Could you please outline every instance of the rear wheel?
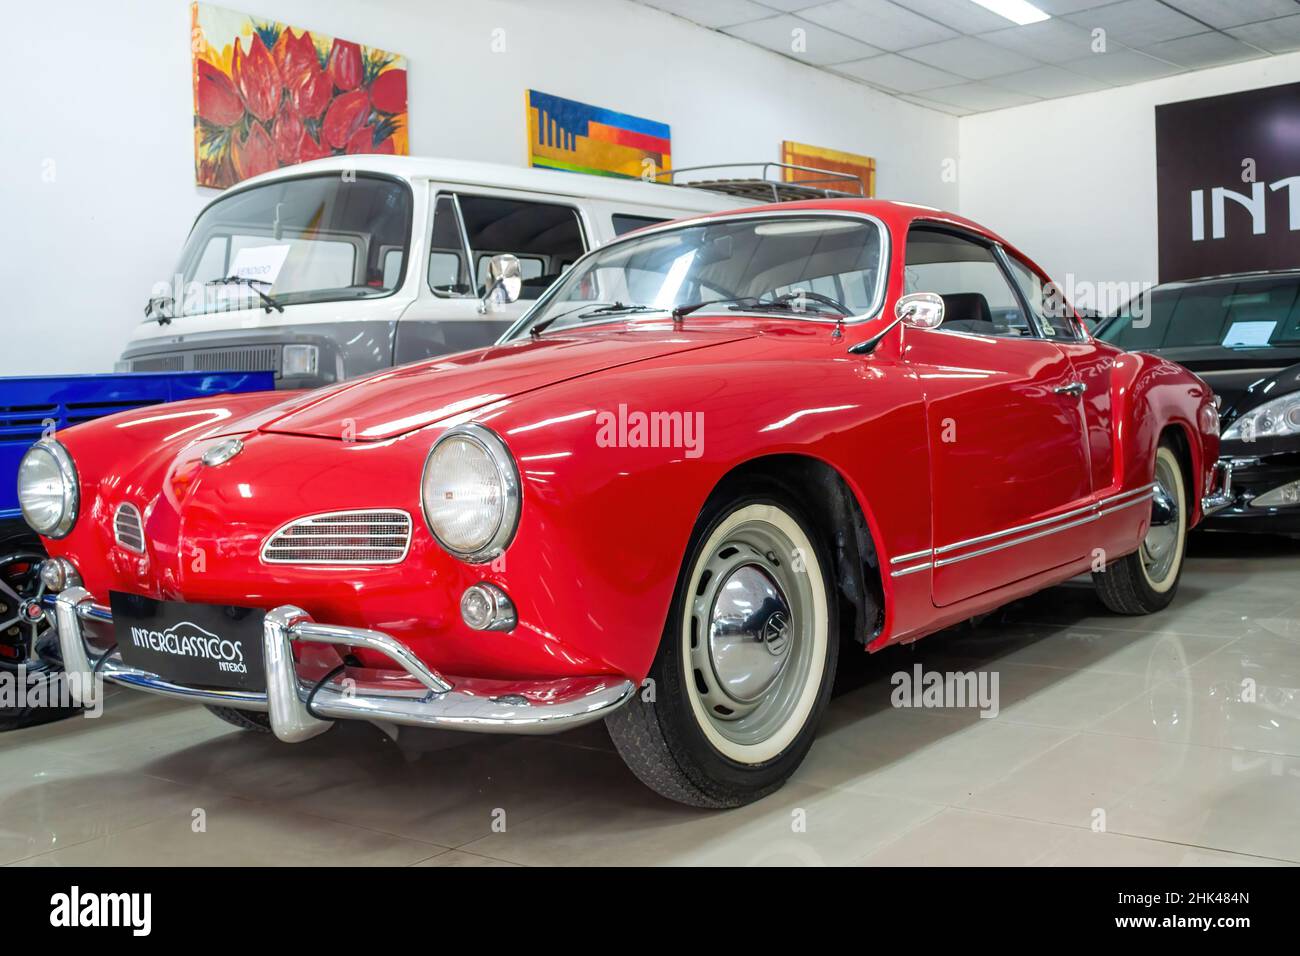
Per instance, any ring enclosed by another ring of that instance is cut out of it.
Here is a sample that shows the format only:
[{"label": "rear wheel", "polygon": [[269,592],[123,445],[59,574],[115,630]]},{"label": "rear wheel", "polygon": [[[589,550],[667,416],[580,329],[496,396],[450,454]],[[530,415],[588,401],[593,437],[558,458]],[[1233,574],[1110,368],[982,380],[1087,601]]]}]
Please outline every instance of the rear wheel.
[{"label": "rear wheel", "polygon": [[682,570],[666,629],[643,691],[606,721],[615,745],[636,776],[661,795],[688,805],[716,808],[741,806],[778,789],[805,758],[828,700],[835,671],[838,636],[829,558],[820,534],[783,492],[776,487],[706,506]]},{"label": "rear wheel", "polygon": [[1171,444],[1165,440],[1158,448],[1154,468],[1155,492],[1152,504],[1152,522],[1138,551],[1114,563],[1108,563],[1102,572],[1094,572],[1093,579],[1100,599],[1112,612],[1129,615],[1148,614],[1163,609],[1173,600],[1181,576],[1187,540],[1189,505],[1188,489],[1182,467]]},{"label": "rear wheel", "polygon": [[268,713],[209,705],[205,705],[206,709],[222,720],[240,729],[260,733],[270,733],[272,730]]}]

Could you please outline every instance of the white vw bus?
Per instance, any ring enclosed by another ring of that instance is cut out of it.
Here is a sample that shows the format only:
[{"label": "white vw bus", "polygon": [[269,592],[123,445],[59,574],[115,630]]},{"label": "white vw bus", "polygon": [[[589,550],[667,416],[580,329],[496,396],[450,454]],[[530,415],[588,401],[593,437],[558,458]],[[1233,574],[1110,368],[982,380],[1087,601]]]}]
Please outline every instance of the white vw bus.
[{"label": "white vw bus", "polygon": [[[423,158],[360,155],[311,161],[253,178],[221,194],[200,213],[183,249],[173,281],[156,289],[117,366],[120,371],[272,370],[281,388],[314,387],[419,358],[489,345],[580,255],[620,234],[652,223],[750,204],[744,198],[701,189],[490,164]],[[509,294],[494,294],[503,262],[509,272]]]}]

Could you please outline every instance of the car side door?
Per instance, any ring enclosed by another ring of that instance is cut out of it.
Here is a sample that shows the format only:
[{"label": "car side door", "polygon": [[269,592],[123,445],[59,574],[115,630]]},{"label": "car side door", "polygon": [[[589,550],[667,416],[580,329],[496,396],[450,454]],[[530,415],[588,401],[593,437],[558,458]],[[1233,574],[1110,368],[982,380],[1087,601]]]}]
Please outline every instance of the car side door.
[{"label": "car side door", "polygon": [[903,359],[913,368],[925,392],[931,461],[931,501],[933,536],[932,596],[936,606],[947,606],[1073,561],[1087,553],[1084,533],[1076,520],[1090,508],[1091,482],[1086,434],[1078,408],[1080,385],[1068,355],[1044,336],[1014,285],[1002,249],[986,238],[951,227],[914,224],[908,235],[904,270],[905,292],[934,292],[945,300],[945,317],[938,329],[906,329]]},{"label": "car side door", "polygon": [[1092,490],[1097,496],[1116,485],[1113,414],[1110,384],[1118,351],[1105,343],[1100,345],[1087,334],[1073,308],[1064,298],[1059,287],[1049,281],[1015,253],[1007,250],[1005,254],[1007,266],[1043,336],[1058,346],[1070,360],[1078,380],[1084,387],[1079,402],[1087,434]]}]

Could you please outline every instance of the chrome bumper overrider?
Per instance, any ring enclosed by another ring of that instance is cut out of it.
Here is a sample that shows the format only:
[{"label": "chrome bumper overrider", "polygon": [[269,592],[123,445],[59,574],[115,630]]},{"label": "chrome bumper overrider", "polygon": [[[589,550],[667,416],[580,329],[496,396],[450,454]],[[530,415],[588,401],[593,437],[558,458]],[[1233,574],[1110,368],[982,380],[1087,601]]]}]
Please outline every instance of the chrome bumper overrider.
[{"label": "chrome bumper overrider", "polygon": [[[91,594],[82,587],[70,587],[55,598],[56,622],[65,671],[86,676],[96,670],[106,680],[154,694],[211,705],[267,712],[275,735],[286,743],[306,740],[330,728],[334,719],[353,719],[478,732],[553,733],[602,718],[629,700],[636,688],[631,681],[609,676],[562,682],[564,691],[545,703],[532,703],[526,697],[492,698],[456,691],[453,685],[418,659],[405,645],[383,632],[315,623],[302,609],[286,604],[266,613],[263,632],[267,692],[199,688],[179,685],[124,663],[115,651],[93,665],[82,630],[82,620],[112,623],[111,609],[95,603]],[[325,683],[315,694],[310,712],[305,704],[315,685],[298,675],[291,646],[295,641],[366,648],[384,655],[424,686],[424,693],[364,693],[340,682]],[[86,680],[69,682],[78,703],[90,704],[95,682]]]},{"label": "chrome bumper overrider", "polygon": [[1220,459],[1214,464],[1208,494],[1201,499],[1202,512],[1203,516],[1208,516],[1231,505],[1235,499],[1232,486],[1233,466],[1229,459]]}]

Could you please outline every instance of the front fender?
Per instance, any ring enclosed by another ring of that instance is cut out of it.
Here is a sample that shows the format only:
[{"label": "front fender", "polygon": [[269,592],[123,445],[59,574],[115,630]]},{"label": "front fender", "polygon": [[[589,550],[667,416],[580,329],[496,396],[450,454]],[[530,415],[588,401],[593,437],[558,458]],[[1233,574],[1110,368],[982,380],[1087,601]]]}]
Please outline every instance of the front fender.
[{"label": "front fender", "polygon": [[1118,360],[1112,382],[1112,398],[1118,411],[1114,419],[1116,456],[1116,479],[1120,488],[1132,488],[1151,480],[1155,450],[1164,431],[1172,426],[1180,429],[1186,441],[1192,476],[1192,523],[1198,523],[1202,517],[1200,499],[1210,486],[1212,469],[1219,452],[1218,417],[1212,390],[1203,380],[1184,367],[1147,353],[1127,353]]},{"label": "front fender", "polygon": [[747,461],[773,455],[802,455],[823,461],[844,477],[858,500],[878,549],[916,550],[929,544],[928,459],[922,393],[912,373],[895,364],[848,357],[811,368],[807,362],[750,361],[742,367],[654,362],[601,375],[597,400],[591,382],[563,383],[477,418],[505,439],[517,461],[525,494],[519,532],[494,575],[520,607],[520,620],[538,620],[584,655],[602,658],[619,672],[639,680],[649,669],[663,629],[689,541],[702,506],[724,476]]}]

